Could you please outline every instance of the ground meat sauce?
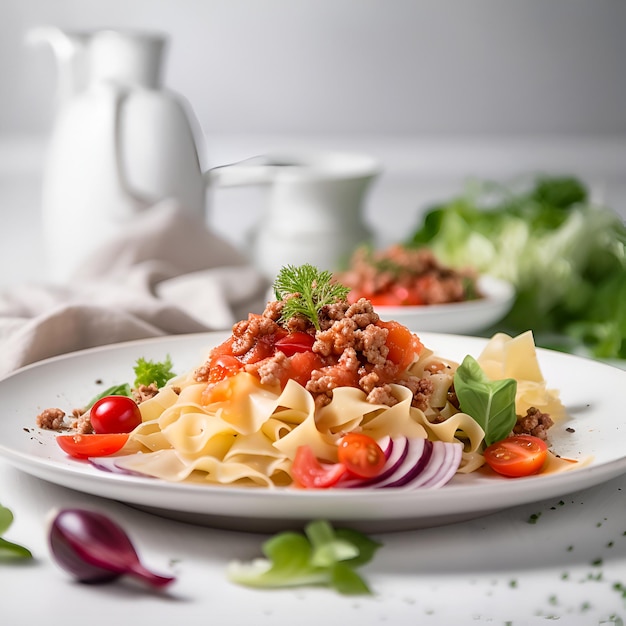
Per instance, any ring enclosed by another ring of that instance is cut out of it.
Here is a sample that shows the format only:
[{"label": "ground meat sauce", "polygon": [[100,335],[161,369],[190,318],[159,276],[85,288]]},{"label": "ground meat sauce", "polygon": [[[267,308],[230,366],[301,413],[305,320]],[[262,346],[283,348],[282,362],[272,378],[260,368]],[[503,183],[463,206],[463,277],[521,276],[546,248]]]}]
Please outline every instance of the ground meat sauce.
[{"label": "ground meat sauce", "polygon": [[426,408],[432,389],[430,381],[412,375],[406,370],[422,348],[416,336],[411,334],[411,346],[415,352],[405,364],[390,359],[389,332],[388,323],[381,322],[370,301],[361,299],[354,303],[343,300],[322,307],[319,313],[319,331],[307,317],[296,315],[282,322],[283,300],[270,302],[261,315],[250,315],[248,319],[236,323],[232,329],[232,338],[209,355],[209,360],[195,371],[195,379],[199,382],[214,382],[212,377],[220,355],[225,354],[225,345],[230,346],[230,352],[241,364],[240,370],[235,368],[232,373],[242,370],[257,376],[265,385],[284,386],[297,356],[288,356],[274,344],[277,340],[291,333],[305,333],[313,338],[311,359],[316,363],[306,381],[299,381],[313,395],[317,408],[330,403],[334,388],[348,386],[361,388],[371,403],[392,406],[398,402],[392,391],[391,383],[401,384],[412,391],[414,407]]},{"label": "ground meat sauce", "polygon": [[548,436],[548,430],[554,423],[549,414],[542,412],[534,407],[530,407],[527,411],[526,415],[522,416],[517,416],[517,422],[513,430],[513,434],[526,434],[535,436],[543,440],[547,440]]},{"label": "ground meat sauce", "polygon": [[36,418],[36,425],[40,428],[45,430],[62,431],[70,430],[74,433],[81,434],[93,433],[93,429],[88,414],[80,409],[73,409],[71,418],[62,410],[58,408],[45,408]]},{"label": "ground meat sauce", "polygon": [[477,284],[477,274],[471,269],[459,270],[443,265],[428,248],[409,248],[399,245],[393,245],[386,249],[373,251],[366,247],[362,247],[356,250],[351,260],[349,270],[335,276],[340,283],[351,288],[348,298],[352,301],[364,296],[378,306],[424,305],[443,304],[465,301],[481,297]]}]

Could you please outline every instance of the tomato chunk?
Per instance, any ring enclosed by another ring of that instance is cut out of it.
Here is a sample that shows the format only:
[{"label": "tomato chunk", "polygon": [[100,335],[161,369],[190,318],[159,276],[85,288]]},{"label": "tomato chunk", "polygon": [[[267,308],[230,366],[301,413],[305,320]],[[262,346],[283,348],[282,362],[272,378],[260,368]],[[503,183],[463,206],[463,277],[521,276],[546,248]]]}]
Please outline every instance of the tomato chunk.
[{"label": "tomato chunk", "polygon": [[336,484],[346,472],[346,466],[341,463],[322,463],[315,456],[310,446],[306,445],[298,446],[291,470],[292,477],[298,486],[306,488],[329,488]]},{"label": "tomato chunk", "polygon": [[324,365],[322,357],[312,351],[296,352],[289,360],[289,365],[280,377],[281,389],[287,384],[288,379],[293,379],[304,387],[310,379],[313,371],[317,369],[321,369]]},{"label": "tomato chunk", "polygon": [[233,355],[223,354],[219,354],[211,359],[208,380],[208,384],[214,384],[234,375],[243,369],[244,366],[242,362]]},{"label": "tomato chunk", "polygon": [[63,451],[74,458],[85,459],[91,457],[107,456],[120,450],[126,443],[129,437],[128,433],[116,433],[114,434],[91,434],[57,435],[56,441]]},{"label": "tomato chunk", "polygon": [[362,433],[347,433],[340,441],[338,447],[338,458],[339,462],[344,464],[349,472],[355,476],[362,478],[370,478],[378,475],[385,464],[386,459],[383,451],[375,440],[371,437]]},{"label": "tomato chunk", "polygon": [[413,333],[405,326],[396,321],[385,321],[379,320],[377,324],[381,327],[388,329],[388,336],[385,344],[389,348],[388,359],[398,366],[399,371],[405,370],[412,364],[416,357],[422,351],[423,347],[417,335]]},{"label": "tomato chunk", "polygon": [[484,452],[485,461],[495,472],[508,477],[520,477],[532,475],[540,471],[546,461],[548,453],[548,445],[541,439],[531,435],[515,435],[502,440],[487,447]]}]

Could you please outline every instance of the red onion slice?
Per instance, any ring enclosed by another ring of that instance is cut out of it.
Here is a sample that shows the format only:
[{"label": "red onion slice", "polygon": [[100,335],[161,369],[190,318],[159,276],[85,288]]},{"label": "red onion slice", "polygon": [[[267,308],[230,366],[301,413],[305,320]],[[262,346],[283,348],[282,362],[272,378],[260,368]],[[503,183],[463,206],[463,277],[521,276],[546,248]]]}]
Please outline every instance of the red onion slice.
[{"label": "red onion slice", "polygon": [[154,478],[142,472],[127,469],[118,464],[120,460],[128,457],[135,456],[135,454],[132,455],[113,456],[101,457],[90,457],[88,460],[93,466],[100,470],[115,474],[137,476]]}]

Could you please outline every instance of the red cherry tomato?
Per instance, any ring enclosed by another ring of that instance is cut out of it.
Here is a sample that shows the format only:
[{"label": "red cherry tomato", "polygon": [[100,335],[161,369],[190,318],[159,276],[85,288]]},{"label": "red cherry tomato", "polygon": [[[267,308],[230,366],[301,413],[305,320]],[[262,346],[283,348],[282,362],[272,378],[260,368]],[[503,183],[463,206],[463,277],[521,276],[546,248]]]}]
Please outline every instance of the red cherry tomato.
[{"label": "red cherry tomato", "polygon": [[386,459],[383,451],[374,439],[367,435],[360,433],[347,433],[340,441],[338,447],[338,458],[339,462],[344,464],[349,472],[354,475],[361,478],[370,478],[378,475],[381,471],[385,464]]},{"label": "red cherry tomato", "polygon": [[519,477],[531,475],[540,471],[546,460],[548,452],[547,444],[540,438],[529,435],[515,435],[502,440],[491,445],[485,449],[484,454],[485,462],[496,472],[508,477]]},{"label": "red cherry tomato", "polygon": [[114,434],[92,434],[58,435],[56,438],[57,443],[65,453],[73,457],[81,459],[92,457],[106,456],[114,453],[118,451],[124,446],[130,436],[125,433],[116,433]]},{"label": "red cherry tomato", "polygon": [[287,356],[292,356],[297,353],[309,351],[311,350],[314,343],[314,337],[308,333],[299,331],[295,331],[277,340],[275,344],[277,350],[281,351]]},{"label": "red cherry tomato", "polygon": [[125,396],[106,396],[96,402],[92,407],[90,411],[90,422],[96,434],[117,433],[129,433],[142,422],[141,413],[137,404],[132,398]]},{"label": "red cherry tomato", "polygon": [[326,488],[334,486],[346,472],[346,467],[341,463],[322,463],[317,459],[308,445],[298,446],[291,470],[292,477],[298,486],[308,488]]}]

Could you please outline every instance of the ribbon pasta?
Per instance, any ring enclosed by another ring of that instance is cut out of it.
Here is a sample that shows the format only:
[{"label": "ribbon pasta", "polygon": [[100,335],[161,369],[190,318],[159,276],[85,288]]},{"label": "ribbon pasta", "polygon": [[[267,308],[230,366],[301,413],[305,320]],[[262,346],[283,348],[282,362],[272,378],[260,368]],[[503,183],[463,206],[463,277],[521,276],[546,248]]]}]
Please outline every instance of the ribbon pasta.
[{"label": "ribbon pasta", "polygon": [[[342,387],[335,389],[330,403],[317,411],[312,395],[292,379],[282,389],[264,387],[255,376],[243,371],[228,379],[228,392],[222,400],[204,406],[201,395],[207,384],[194,382],[192,372],[171,381],[155,396],[140,405],[143,421],[132,433],[123,453],[139,452],[144,454],[126,454],[117,460],[121,467],[171,481],[184,481],[271,488],[291,484],[290,467],[299,446],[308,444],[317,458],[336,463],[338,440],[349,431],[363,432],[378,440],[386,436],[401,436],[462,443],[464,452],[459,473],[470,473],[481,467],[484,461],[480,451],[485,433],[477,422],[448,402],[448,394],[458,363],[444,359],[425,347],[410,372],[418,376],[429,376],[433,384],[430,406],[424,411],[411,405],[412,393],[408,388],[395,384],[391,386],[398,403],[391,407],[367,402],[365,393],[355,387]],[[530,405],[559,418],[564,412],[556,391],[548,390],[540,370],[531,332],[515,338],[498,333],[488,343],[478,360],[486,374],[493,380],[512,376],[519,382],[515,409],[522,415]]]}]

